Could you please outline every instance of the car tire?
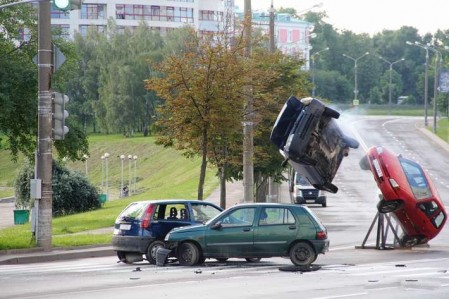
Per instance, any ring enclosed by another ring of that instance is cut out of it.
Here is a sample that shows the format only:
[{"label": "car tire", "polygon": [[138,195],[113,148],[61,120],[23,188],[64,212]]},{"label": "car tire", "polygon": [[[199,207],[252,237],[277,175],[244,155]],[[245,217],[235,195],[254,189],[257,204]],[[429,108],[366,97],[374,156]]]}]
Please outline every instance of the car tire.
[{"label": "car tire", "polygon": [[420,242],[419,238],[415,236],[414,237],[406,235],[403,235],[400,241],[401,246],[403,247],[410,248],[416,245]]},{"label": "car tire", "polygon": [[325,200],[322,204],[322,207],[327,207],[327,203]]},{"label": "car tire", "polygon": [[126,256],[126,252],[122,251],[117,251],[117,256],[120,262],[126,263],[128,264],[131,262],[127,261]]},{"label": "car tire", "polygon": [[254,263],[261,262],[259,261],[263,258],[255,257],[257,258],[245,258],[245,260],[249,263]]},{"label": "car tire", "polygon": [[400,208],[402,205],[402,201],[398,200],[396,200],[388,201],[382,200],[377,204],[377,208],[379,212],[384,214],[393,212]]},{"label": "car tire", "polygon": [[200,252],[198,248],[194,243],[190,242],[185,242],[180,245],[177,252],[178,252],[178,260],[181,266],[192,266],[198,264],[200,260]]},{"label": "car tire", "polygon": [[289,256],[290,258],[292,263],[297,266],[305,266],[309,265],[315,261],[317,257],[317,255],[312,247],[308,243],[302,242],[298,242],[291,247],[289,252]]},{"label": "car tire", "polygon": [[226,262],[228,259],[229,258],[214,258],[219,262]]},{"label": "car tire", "polygon": [[151,242],[150,245],[149,244],[146,254],[146,258],[149,263],[154,265],[156,264],[157,250],[160,248],[164,248],[165,246],[163,241],[158,240]]},{"label": "car tire", "polygon": [[327,107],[326,106],[323,112],[323,115],[329,117],[333,118],[338,119],[340,115],[340,113],[331,108]]},{"label": "car tire", "polygon": [[360,159],[359,164],[359,165],[362,170],[370,170],[370,165],[368,160],[368,156],[366,155],[365,155]]}]

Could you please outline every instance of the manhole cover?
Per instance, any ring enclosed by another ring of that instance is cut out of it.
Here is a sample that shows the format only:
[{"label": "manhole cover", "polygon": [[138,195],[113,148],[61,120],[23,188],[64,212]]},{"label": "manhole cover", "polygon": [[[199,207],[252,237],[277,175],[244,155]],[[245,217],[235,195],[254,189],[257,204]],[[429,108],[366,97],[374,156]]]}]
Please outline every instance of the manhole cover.
[{"label": "manhole cover", "polygon": [[316,271],[322,268],[318,265],[299,266],[292,265],[294,266],[288,266],[280,267],[279,269],[280,271],[299,272],[305,272]]}]

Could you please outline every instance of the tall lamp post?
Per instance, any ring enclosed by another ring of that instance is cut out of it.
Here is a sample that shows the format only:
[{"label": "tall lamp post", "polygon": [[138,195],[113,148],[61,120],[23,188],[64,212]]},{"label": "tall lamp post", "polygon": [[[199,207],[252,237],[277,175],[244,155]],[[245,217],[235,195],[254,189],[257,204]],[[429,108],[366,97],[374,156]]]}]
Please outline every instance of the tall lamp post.
[{"label": "tall lamp post", "polygon": [[425,50],[426,51],[425,62],[425,77],[424,96],[424,108],[425,112],[424,121],[425,126],[428,126],[428,69],[429,51],[428,53],[429,47],[426,45],[424,45],[416,41],[413,43],[409,41],[405,41],[407,45],[411,45],[419,47]]},{"label": "tall lamp post", "polygon": [[103,194],[104,191],[104,169],[105,157],[103,154],[101,157],[101,188]]},{"label": "tall lamp post", "polygon": [[133,156],[132,155],[128,155],[128,190],[131,190],[131,165]]},{"label": "tall lamp post", "polygon": [[105,164],[106,180],[106,199],[109,200],[109,190],[108,173],[108,159],[110,155],[108,154],[110,153],[105,153],[104,156],[105,160]]},{"label": "tall lamp post", "polygon": [[378,57],[381,59],[388,64],[389,64],[389,110],[388,114],[391,115],[392,96],[392,75],[393,65],[400,62],[405,60],[406,59],[402,58],[393,62],[391,62],[383,57],[381,56]]},{"label": "tall lamp post", "polygon": [[134,193],[136,193],[137,187],[137,161],[138,157],[135,155],[133,156],[134,164]]},{"label": "tall lamp post", "polygon": [[344,54],[341,54],[345,57],[350,59],[354,61],[354,100],[357,100],[358,98],[358,89],[357,82],[358,84],[357,77],[357,66],[358,60],[359,60],[369,54],[369,52],[367,52],[357,58],[354,58],[348,55]]},{"label": "tall lamp post", "polygon": [[87,177],[88,174],[88,160],[89,156],[85,154],[84,153],[83,158],[85,161],[85,173]]},{"label": "tall lamp post", "polygon": [[120,155],[121,163],[121,183],[120,196],[121,198],[124,197],[124,163],[125,155],[121,154],[123,155]]},{"label": "tall lamp post", "polygon": [[322,52],[329,50],[329,47],[327,47],[324,49],[316,52],[311,55],[311,59],[312,77],[312,97],[315,97],[315,92],[316,88],[315,81],[315,74],[316,70],[315,65],[315,56],[317,56]]}]

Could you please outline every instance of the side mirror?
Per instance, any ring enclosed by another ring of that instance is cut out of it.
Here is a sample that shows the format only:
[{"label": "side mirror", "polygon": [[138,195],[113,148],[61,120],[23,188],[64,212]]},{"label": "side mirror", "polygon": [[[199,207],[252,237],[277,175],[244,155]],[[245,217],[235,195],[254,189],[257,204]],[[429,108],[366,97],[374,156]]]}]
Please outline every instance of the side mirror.
[{"label": "side mirror", "polygon": [[211,226],[211,229],[218,230],[222,228],[222,223],[223,222],[219,221],[215,223]]}]

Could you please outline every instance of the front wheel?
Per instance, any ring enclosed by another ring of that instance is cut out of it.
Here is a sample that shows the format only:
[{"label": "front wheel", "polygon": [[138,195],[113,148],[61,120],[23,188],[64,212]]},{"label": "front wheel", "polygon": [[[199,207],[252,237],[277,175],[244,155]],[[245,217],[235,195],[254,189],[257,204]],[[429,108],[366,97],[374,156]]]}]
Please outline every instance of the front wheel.
[{"label": "front wheel", "polygon": [[192,266],[198,264],[200,260],[200,252],[197,246],[194,244],[190,242],[186,242],[186,243],[181,244],[178,249],[178,258],[180,265],[187,266]]},{"label": "front wheel", "polygon": [[413,237],[405,235],[403,235],[400,241],[401,246],[403,247],[410,248],[418,244],[419,242],[419,238],[415,236]]},{"label": "front wheel", "polygon": [[157,250],[160,248],[165,248],[164,243],[165,242],[157,240],[150,243],[146,253],[146,257],[149,263],[154,265],[156,264]]},{"label": "front wheel", "polygon": [[307,266],[314,262],[316,260],[317,256],[313,248],[308,244],[303,242],[299,242],[292,246],[292,247],[289,252],[289,255],[291,260],[294,265],[299,266]]},{"label": "front wheel", "polygon": [[246,261],[250,263],[255,263],[260,262],[261,258],[257,258],[259,257],[255,258],[245,258]]},{"label": "front wheel", "polygon": [[400,208],[402,204],[403,203],[399,200],[395,200],[389,201],[382,200],[377,204],[377,208],[380,213],[389,213],[394,211]]}]

